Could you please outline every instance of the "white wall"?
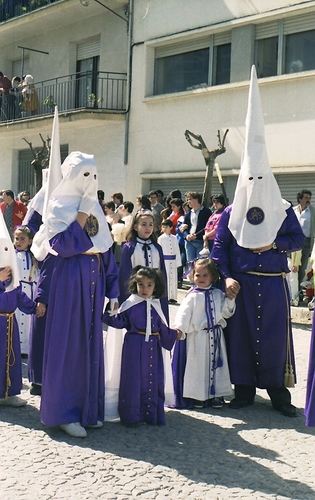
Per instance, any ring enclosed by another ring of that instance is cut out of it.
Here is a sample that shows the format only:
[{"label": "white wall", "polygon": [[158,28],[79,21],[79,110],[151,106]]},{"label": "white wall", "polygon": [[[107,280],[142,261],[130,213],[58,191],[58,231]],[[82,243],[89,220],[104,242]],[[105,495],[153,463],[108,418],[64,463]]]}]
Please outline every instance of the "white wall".
[{"label": "white wall", "polygon": [[[148,38],[149,44],[140,43],[133,48],[133,69],[132,104],[130,119],[130,148],[127,187],[131,186],[131,196],[135,197],[139,192],[139,184],[132,186],[135,178],[141,179],[143,174],[157,178],[160,173],[168,174],[170,178],[180,172],[185,177],[191,177],[194,171],[204,169],[204,161],[200,151],[193,148],[185,141],[184,133],[186,129],[201,135],[210,150],[217,148],[217,131],[229,130],[226,141],[226,153],[217,158],[224,174],[236,175],[241,161],[244,139],[249,83],[248,79],[232,84],[162,96],[146,97],[151,84],[153,71],[151,41],[156,36],[166,35],[183,30],[188,27],[197,28],[200,24],[229,19],[233,16],[256,13],[271,7],[269,2],[259,1],[245,1],[207,2],[196,0],[193,7],[190,1],[183,0],[179,11],[178,2],[171,0],[167,2],[167,10],[158,0],[140,1],[136,5],[136,40]],[[266,140],[270,164],[276,170],[283,172],[292,168],[295,173],[301,165],[305,167],[315,164],[315,142],[313,138],[315,127],[315,100],[312,98],[315,80],[315,71],[259,80],[262,105],[264,111]],[[272,9],[289,5],[284,1],[272,2]],[[143,191],[148,187],[148,180],[142,180]],[[235,35],[244,36],[244,30],[240,29]],[[252,54],[252,50],[246,47],[247,54]],[[240,63],[243,56],[239,50]],[[214,3],[219,8],[213,9]]]}]

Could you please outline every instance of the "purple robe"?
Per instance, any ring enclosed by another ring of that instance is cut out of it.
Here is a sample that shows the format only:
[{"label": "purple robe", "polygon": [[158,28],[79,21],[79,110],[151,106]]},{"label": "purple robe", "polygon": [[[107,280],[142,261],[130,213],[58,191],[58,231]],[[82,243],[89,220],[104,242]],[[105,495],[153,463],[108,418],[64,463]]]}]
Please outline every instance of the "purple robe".
[{"label": "purple robe", "polygon": [[105,296],[115,299],[118,295],[117,267],[111,249],[102,254],[94,255],[83,254],[94,246],[85,230],[75,220],[66,230],[53,237],[50,241],[51,247],[58,253],[51,279],[46,327],[43,368],[43,384],[41,406],[41,420],[45,425],[50,426],[79,422],[82,426],[93,425],[104,419],[104,367],[102,318]]},{"label": "purple robe", "polygon": [[[20,287],[5,293],[4,283],[0,282],[0,328],[1,332],[0,353],[0,398],[4,398],[7,384],[7,375],[6,371],[7,359],[8,340],[7,336],[8,330],[8,317],[3,314],[8,313],[13,313],[17,308],[26,314],[33,314],[36,310],[36,304],[22,291]],[[15,316],[13,316],[12,351],[11,350],[9,373],[11,384],[8,391],[8,395],[11,396],[19,394],[22,388],[22,380],[21,357],[20,347],[19,328]]]},{"label": "purple robe", "polygon": [[41,264],[40,262],[40,275],[37,284],[35,294],[35,299],[36,303],[43,303],[47,306],[45,315],[41,317],[32,316],[29,341],[28,372],[28,377],[30,382],[38,384],[42,384],[42,373],[44,349],[45,332],[50,284],[51,282],[52,270],[53,272],[56,257],[49,253]]},{"label": "purple robe", "polygon": [[315,319],[313,313],[312,329],[310,349],[308,371],[307,380],[305,409],[304,411],[306,419],[306,426],[315,427]]},{"label": "purple robe", "polygon": [[127,332],[124,338],[121,366],[121,373],[118,410],[122,424],[136,424],[144,422],[150,424],[165,425],[164,400],[164,368],[161,347],[171,351],[177,336],[176,330],[171,329],[164,324],[155,309],[151,306],[151,332],[159,332],[159,336],[151,335],[148,342],[145,341],[145,335],[136,332],[146,332],[146,302],[144,301],[115,316],[110,317],[108,313],[104,313],[103,322],[115,328],[126,328]]},{"label": "purple robe", "polygon": [[[286,356],[287,337],[289,332],[289,340],[291,348],[291,360],[295,373],[295,368],[290,314],[289,293],[285,273],[289,272],[287,265],[287,252],[293,252],[303,247],[304,236],[299,223],[292,208],[286,210],[287,215],[278,232],[275,241],[277,248],[256,254],[250,250],[239,246],[229,230],[228,226],[231,210],[230,206],[224,210],[219,223],[212,253],[212,257],[218,267],[220,273],[223,278],[231,277],[238,281],[241,287],[236,299],[236,312],[227,322],[227,342],[231,381],[234,384],[255,386],[261,388],[283,387]],[[267,273],[284,273],[284,276],[257,276],[248,272]]]}]

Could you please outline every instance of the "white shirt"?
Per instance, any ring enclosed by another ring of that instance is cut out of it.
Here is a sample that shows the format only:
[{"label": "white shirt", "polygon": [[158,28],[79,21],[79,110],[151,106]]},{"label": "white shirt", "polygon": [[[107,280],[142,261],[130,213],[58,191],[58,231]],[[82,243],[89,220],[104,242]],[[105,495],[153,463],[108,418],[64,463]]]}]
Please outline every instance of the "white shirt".
[{"label": "white shirt", "polygon": [[298,219],[305,237],[309,238],[310,236],[311,238],[311,215],[309,207],[307,206],[304,210],[300,211],[300,207],[298,204],[294,209],[296,215]]}]

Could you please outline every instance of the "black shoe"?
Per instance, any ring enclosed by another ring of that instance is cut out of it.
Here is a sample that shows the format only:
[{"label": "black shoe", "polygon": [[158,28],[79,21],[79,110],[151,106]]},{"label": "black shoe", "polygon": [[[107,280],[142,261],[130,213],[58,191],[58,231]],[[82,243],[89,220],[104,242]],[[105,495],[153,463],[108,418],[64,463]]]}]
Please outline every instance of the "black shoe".
[{"label": "black shoe", "polygon": [[273,408],[277,411],[279,411],[282,415],[290,417],[295,417],[297,416],[296,407],[289,403],[276,404],[272,403]]},{"label": "black shoe", "polygon": [[238,398],[233,398],[229,404],[229,408],[234,409],[238,409],[249,406],[254,404],[254,400],[250,400]]},{"label": "black shoe", "polygon": [[193,400],[193,404],[194,408],[199,409],[205,408],[204,407],[204,402],[202,401],[197,400]]},{"label": "black shoe", "polygon": [[216,409],[220,409],[223,408],[225,402],[223,397],[216,397],[210,400],[212,408]]},{"label": "black shoe", "polygon": [[39,397],[42,393],[42,386],[38,384],[32,383],[30,390],[30,394],[33,395],[39,395]]}]

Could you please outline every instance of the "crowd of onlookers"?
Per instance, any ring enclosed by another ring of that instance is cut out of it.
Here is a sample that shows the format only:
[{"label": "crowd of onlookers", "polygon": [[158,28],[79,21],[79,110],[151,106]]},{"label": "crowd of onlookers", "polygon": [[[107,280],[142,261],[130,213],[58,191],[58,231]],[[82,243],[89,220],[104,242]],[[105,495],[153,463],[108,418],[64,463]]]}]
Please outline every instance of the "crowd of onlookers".
[{"label": "crowd of onlookers", "polygon": [[15,76],[11,79],[0,71],[0,121],[6,121],[20,118],[23,116],[31,116],[36,114],[39,106],[37,92],[35,88],[33,76],[31,75],[24,75],[21,80],[20,76]]},{"label": "crowd of onlookers", "polygon": [[[139,195],[134,203],[130,201],[124,201],[123,193],[119,192],[112,193],[110,201],[105,201],[105,194],[103,190],[98,190],[98,197],[109,225],[114,242],[114,253],[118,266],[120,261],[121,247],[126,240],[134,216],[137,212],[147,210],[152,212],[154,221],[154,232],[157,238],[166,232],[175,237],[175,241],[172,239],[174,255],[178,252],[180,256],[180,263],[176,272],[177,278],[177,287],[182,288],[183,278],[189,267],[188,263],[199,257],[201,250],[203,255],[210,254],[220,216],[227,205],[223,195],[219,194],[212,197],[212,207],[206,207],[202,206],[202,194],[192,191],[186,192],[183,198],[180,190],[175,189],[165,196],[162,190],[152,190],[146,195]],[[165,221],[170,221],[169,229]],[[172,300],[177,300],[173,295]]]}]

